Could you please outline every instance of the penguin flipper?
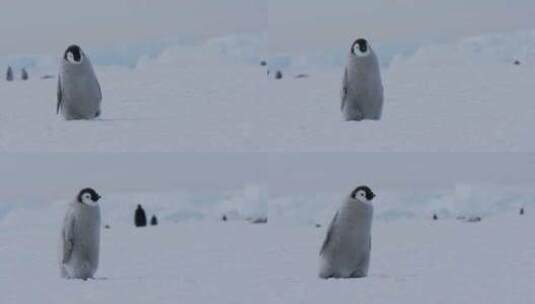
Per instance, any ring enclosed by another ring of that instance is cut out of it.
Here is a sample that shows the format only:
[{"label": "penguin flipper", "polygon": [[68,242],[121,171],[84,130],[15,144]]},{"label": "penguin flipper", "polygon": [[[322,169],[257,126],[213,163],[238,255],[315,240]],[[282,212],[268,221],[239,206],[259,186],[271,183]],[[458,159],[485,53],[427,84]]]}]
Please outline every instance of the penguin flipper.
[{"label": "penguin flipper", "polygon": [[347,78],[347,67],[344,71],[344,75],[343,80],[341,92],[341,109],[343,112],[343,110],[345,106],[345,102],[348,91]]},{"label": "penguin flipper", "polygon": [[320,256],[322,255],[329,245],[329,244],[333,237],[332,236],[334,232],[334,225],[336,221],[338,214],[338,212],[337,212],[334,217],[329,226],[327,234],[320,251]]},{"label": "penguin flipper", "polygon": [[56,114],[59,114],[60,109],[62,104],[62,99],[63,95],[62,91],[61,80],[59,76],[58,77],[57,94],[57,109]]},{"label": "penguin flipper", "polygon": [[74,245],[74,218],[69,218],[71,219],[67,219],[63,229],[63,252],[62,263],[64,264],[68,262],[69,261],[72,254],[73,249]]},{"label": "penguin flipper", "polygon": [[102,99],[102,94],[101,87],[98,80],[96,80],[96,84],[98,91],[98,100],[101,101]]}]

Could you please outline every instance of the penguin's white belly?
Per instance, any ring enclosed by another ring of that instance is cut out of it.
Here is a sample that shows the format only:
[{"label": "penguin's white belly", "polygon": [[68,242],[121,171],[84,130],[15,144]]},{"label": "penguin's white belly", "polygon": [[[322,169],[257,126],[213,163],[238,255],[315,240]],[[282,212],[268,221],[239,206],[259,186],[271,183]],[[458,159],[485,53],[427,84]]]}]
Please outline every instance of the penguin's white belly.
[{"label": "penguin's white belly", "polygon": [[353,117],[356,115],[355,111],[359,111],[363,119],[380,119],[382,114],[383,98],[383,91],[382,84],[376,77],[349,77],[348,82],[348,90],[347,101],[343,110],[345,117]]},{"label": "penguin's white belly", "polygon": [[98,267],[99,259],[100,235],[100,211],[95,208],[95,210],[87,210],[82,214],[80,213],[74,214],[75,220],[73,235],[73,243],[72,252],[68,260],[62,266],[62,273],[64,277],[70,278],[87,279],[93,277]]},{"label": "penguin's white belly", "polygon": [[341,232],[333,240],[333,244],[325,258],[327,258],[330,270],[337,277],[349,277],[354,275],[356,271],[358,276],[364,276],[367,274],[370,252],[370,236],[369,231],[362,231],[363,228],[356,225],[341,225],[335,229]]},{"label": "penguin's white belly", "polygon": [[79,76],[74,79],[70,78],[65,80],[63,87],[63,98],[62,113],[66,119],[74,119],[85,118],[87,119],[94,118],[99,110],[100,106],[100,98],[98,88],[94,85],[95,80],[87,76]]}]

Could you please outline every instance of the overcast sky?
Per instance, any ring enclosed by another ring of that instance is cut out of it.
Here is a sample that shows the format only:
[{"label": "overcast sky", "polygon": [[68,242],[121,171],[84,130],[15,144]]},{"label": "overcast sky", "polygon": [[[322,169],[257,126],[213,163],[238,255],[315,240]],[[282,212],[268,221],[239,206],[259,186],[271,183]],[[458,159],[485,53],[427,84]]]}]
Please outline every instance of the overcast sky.
[{"label": "overcast sky", "polygon": [[335,49],[346,45],[357,36],[365,36],[377,43],[404,44],[416,44],[453,39],[488,32],[535,28],[535,1],[529,0],[317,0],[96,0],[89,1],[66,0],[19,0],[15,1],[2,1],[0,12],[0,55],[58,53],[69,43],[76,42],[93,49],[127,45],[186,36],[201,39],[233,33],[267,31],[268,27],[271,51],[292,53],[313,50]]},{"label": "overcast sky", "polygon": [[19,202],[27,200],[37,202],[48,202],[52,200],[70,198],[82,187],[93,187],[103,192],[154,192],[183,191],[202,192],[212,194],[224,191],[235,191],[249,185],[265,185],[265,155],[258,153],[119,153],[44,153],[18,154],[0,153],[0,166],[2,174],[0,180],[0,202]]},{"label": "overcast sky", "polygon": [[416,44],[455,39],[469,35],[475,35],[487,32],[506,31],[518,29],[535,28],[535,1],[531,0],[333,0],[329,1],[319,0],[269,0],[269,23],[270,47],[272,51],[294,53],[319,49],[332,49],[347,45],[358,36],[364,36],[377,43],[406,44]]},{"label": "overcast sky", "polygon": [[348,191],[358,184],[366,184],[377,187],[397,187],[417,191],[422,188],[452,187],[459,183],[491,184],[512,186],[517,185],[535,185],[535,153],[268,153],[62,153],[16,154],[0,153],[0,167],[2,171],[0,182],[0,203],[6,201],[49,201],[55,199],[69,198],[81,187],[92,186],[104,192],[157,192],[183,190],[195,192],[217,193],[221,191],[236,190],[248,185],[267,185],[273,195]]},{"label": "overcast sky", "polygon": [[87,0],[83,1],[73,0],[18,0],[14,1],[2,1],[0,12],[0,55],[17,53],[34,54],[57,52],[69,43],[76,42],[90,48],[103,48],[184,36],[201,39],[233,33],[265,31],[267,22],[267,0],[106,0]]},{"label": "overcast sky", "polygon": [[344,193],[361,184],[367,184],[371,187],[380,188],[393,188],[414,191],[426,191],[436,189],[450,189],[461,183],[465,183],[478,185],[483,184],[510,186],[531,186],[535,188],[535,153],[355,153],[273,153],[269,155],[268,176],[270,193],[274,195],[302,194],[338,192]]}]

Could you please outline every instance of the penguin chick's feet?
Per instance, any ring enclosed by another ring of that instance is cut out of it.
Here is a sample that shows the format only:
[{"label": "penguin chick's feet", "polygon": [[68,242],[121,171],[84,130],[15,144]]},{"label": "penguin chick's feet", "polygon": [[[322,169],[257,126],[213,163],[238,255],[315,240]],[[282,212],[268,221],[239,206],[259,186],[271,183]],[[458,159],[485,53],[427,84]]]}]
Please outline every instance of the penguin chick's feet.
[{"label": "penguin chick's feet", "polygon": [[319,274],[319,278],[323,279],[327,279],[332,278],[334,277],[334,273],[331,271],[321,271]]},{"label": "penguin chick's feet", "polygon": [[359,109],[355,109],[348,111],[349,112],[344,111],[344,119],[347,121],[360,121],[364,119],[364,115],[363,115],[361,110]]},{"label": "penguin chick's feet", "polygon": [[359,113],[360,114],[350,116],[346,116],[345,119],[347,121],[362,121],[364,119],[363,115]]},{"label": "penguin chick's feet", "polygon": [[361,272],[363,271],[358,270],[350,274],[349,278],[363,278],[367,276]]}]

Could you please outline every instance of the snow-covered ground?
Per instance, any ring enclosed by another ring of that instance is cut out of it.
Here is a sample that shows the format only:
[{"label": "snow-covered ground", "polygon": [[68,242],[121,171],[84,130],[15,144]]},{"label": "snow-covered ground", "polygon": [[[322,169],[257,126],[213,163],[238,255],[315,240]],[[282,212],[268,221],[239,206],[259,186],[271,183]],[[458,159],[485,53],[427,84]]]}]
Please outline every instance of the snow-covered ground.
[{"label": "snow-covered ground", "polygon": [[[98,302],[159,303],[321,303],[336,301],[355,301],[369,303],[531,303],[535,293],[531,287],[535,274],[535,244],[531,241],[535,222],[534,155],[521,153],[343,153],[154,153],[94,153],[8,154],[0,155],[3,178],[0,189],[0,303],[94,303]],[[372,259],[369,277],[355,280],[322,280],[317,277],[318,252],[328,224],[341,200],[354,186],[366,183],[376,192]],[[92,186],[101,194],[102,224],[111,228],[102,230],[101,260],[96,281],[60,280],[58,265],[59,232],[66,205],[80,187]],[[137,204],[142,204],[148,216],[158,215],[160,226],[140,229],[133,228],[133,215]],[[482,222],[467,223],[456,220],[457,215],[482,216]],[[251,224],[248,219],[266,216],[268,224]],[[439,214],[439,221],[430,220],[433,213]],[[228,222],[220,221],[223,214],[228,215]],[[525,215],[519,216],[520,207],[525,207]]]},{"label": "snow-covered ground", "polygon": [[60,280],[57,262],[58,224],[61,220],[60,212],[41,211],[20,213],[17,218],[18,224],[3,222],[0,226],[0,298],[2,303],[34,303],[39,302],[70,303],[124,302],[131,303],[246,303],[323,303],[337,301],[353,301],[371,303],[530,303],[535,295],[531,286],[535,277],[534,244],[531,240],[535,220],[529,209],[525,216],[508,215],[486,218],[481,223],[464,223],[451,219],[435,221],[426,220],[376,221],[373,230],[373,245],[371,269],[368,278],[349,280],[322,280],[317,277],[318,251],[325,233],[325,226],[318,228],[308,225],[272,222],[264,225],[253,225],[241,221],[221,222],[210,220],[174,223],[163,219],[160,226],[137,229],[127,222],[111,223],[111,229],[102,230],[101,262],[95,281]]},{"label": "snow-covered ground", "polygon": [[[265,59],[267,38],[264,34],[252,35],[237,35],[211,39],[200,44],[181,44],[165,47],[155,55],[151,49],[146,56],[128,52],[101,55],[103,64],[115,61],[128,66],[139,56],[134,69],[114,65],[97,65],[96,69],[104,94],[102,118],[94,121],[64,121],[55,114],[56,79],[42,80],[38,76],[47,73],[55,73],[54,60],[43,58],[34,62],[30,81],[0,82],[0,96],[4,107],[0,115],[0,149],[4,151],[533,151],[535,147],[530,131],[534,128],[535,108],[530,100],[535,69],[535,31],[480,36],[442,45],[423,46],[410,55],[393,56],[382,66],[386,98],[382,121],[344,122],[340,112],[340,85],[343,66],[337,54],[332,61],[328,54],[317,57],[305,55],[285,59],[282,80],[267,80],[265,67],[259,65],[260,59]],[[295,79],[294,75],[308,73],[308,78]],[[520,65],[512,64],[519,59]]]},{"label": "snow-covered ground", "polygon": [[[268,130],[264,143],[267,150],[292,151],[298,150],[307,151],[529,151],[534,151],[535,142],[530,139],[535,115],[535,109],[531,100],[535,64],[535,32],[526,33],[511,33],[473,38],[454,43],[421,48],[412,55],[395,57],[383,70],[385,98],[383,117],[382,121],[348,122],[343,121],[340,114],[340,86],[343,67],[320,68],[316,58],[301,57],[288,64],[285,78],[279,81],[269,81],[270,104],[265,109],[266,115],[260,130]],[[294,75],[308,73],[308,78],[294,79]],[[513,64],[516,59],[522,63],[518,66]]]},{"label": "snow-covered ground", "polygon": [[239,54],[235,55],[230,44],[240,44],[240,38],[234,38],[229,42],[222,38],[208,41],[201,46],[179,46],[166,49],[155,59],[141,58],[136,69],[113,67],[96,67],[104,98],[101,118],[94,121],[65,121],[55,113],[57,79],[40,80],[37,71],[28,82],[19,81],[11,83],[1,82],[0,95],[6,108],[0,115],[0,149],[6,151],[189,151],[203,150],[208,151],[233,150],[255,145],[255,123],[262,116],[256,110],[264,95],[267,84],[264,70],[257,64],[248,63],[262,50],[248,51],[246,46],[239,46]]},{"label": "snow-covered ground", "polygon": [[436,221],[405,221],[386,223],[377,221],[373,228],[371,264],[369,278],[350,280],[321,280],[317,278],[318,251],[325,233],[325,228],[282,226],[270,225],[271,232],[277,241],[277,248],[270,257],[271,275],[265,284],[271,285],[270,303],[329,303],[339,301],[361,303],[531,303],[535,294],[530,284],[535,278],[535,265],[533,258],[535,247],[530,240],[534,226],[533,216],[512,216],[489,219],[477,224],[462,223],[452,220]]}]

